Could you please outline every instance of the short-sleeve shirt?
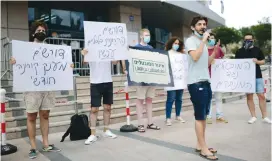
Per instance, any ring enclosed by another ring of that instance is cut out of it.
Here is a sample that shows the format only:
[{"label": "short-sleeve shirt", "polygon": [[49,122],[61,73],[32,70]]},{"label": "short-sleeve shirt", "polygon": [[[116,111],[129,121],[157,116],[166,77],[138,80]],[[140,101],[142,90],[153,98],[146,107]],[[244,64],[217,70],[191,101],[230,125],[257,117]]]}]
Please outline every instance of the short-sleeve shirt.
[{"label": "short-sleeve shirt", "polygon": [[185,43],[186,52],[189,54],[188,59],[189,68],[188,69],[188,76],[187,83],[190,84],[191,84],[203,81],[209,81],[210,83],[210,79],[208,67],[209,56],[208,49],[206,45],[204,45],[203,52],[200,57],[199,60],[195,61],[194,61],[192,57],[189,53],[189,51],[196,50],[198,49],[202,41],[195,36],[193,35],[187,39]]},{"label": "short-sleeve shirt", "polygon": [[[217,54],[215,55],[215,59],[220,59],[224,57],[224,54],[221,48],[219,46]],[[209,55],[210,56],[211,56],[214,50],[214,48],[210,49],[208,49]],[[209,73],[211,77],[211,64],[209,67]]]},{"label": "short-sleeve shirt", "polygon": [[[264,60],[265,59],[264,55],[260,49],[260,48],[253,46],[255,47],[246,50],[246,49],[242,47],[243,48],[241,48],[236,52],[235,57],[237,59],[242,59],[255,58],[260,61],[260,60]],[[262,74],[261,72],[260,65],[256,64],[256,78],[262,78]]]},{"label": "short-sleeve shirt", "polygon": [[153,47],[147,44],[146,46],[142,45],[140,43],[134,46],[136,47],[149,49],[153,49]]}]

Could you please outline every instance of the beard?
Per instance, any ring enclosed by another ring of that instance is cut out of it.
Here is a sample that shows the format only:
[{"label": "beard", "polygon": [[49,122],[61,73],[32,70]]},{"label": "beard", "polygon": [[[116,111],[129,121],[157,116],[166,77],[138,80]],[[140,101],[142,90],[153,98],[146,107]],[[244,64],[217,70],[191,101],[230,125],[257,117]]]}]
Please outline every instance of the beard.
[{"label": "beard", "polygon": [[195,30],[198,34],[203,35],[206,30],[206,28],[201,28],[203,29]]}]

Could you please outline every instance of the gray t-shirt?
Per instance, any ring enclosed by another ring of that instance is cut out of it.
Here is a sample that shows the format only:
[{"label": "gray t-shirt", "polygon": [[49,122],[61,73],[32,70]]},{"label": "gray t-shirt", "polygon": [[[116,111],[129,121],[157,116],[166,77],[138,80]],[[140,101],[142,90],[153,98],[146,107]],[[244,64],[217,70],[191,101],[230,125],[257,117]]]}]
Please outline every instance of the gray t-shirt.
[{"label": "gray t-shirt", "polygon": [[207,46],[205,45],[203,49],[203,54],[202,52],[201,56],[198,61],[195,62],[192,57],[189,53],[189,51],[193,50],[197,50],[199,47],[201,42],[202,41],[195,36],[193,35],[186,40],[185,44],[186,52],[189,54],[188,59],[189,68],[188,69],[188,77],[187,84],[191,84],[203,81],[209,81],[210,83],[210,79],[208,67],[208,61],[209,55]]}]

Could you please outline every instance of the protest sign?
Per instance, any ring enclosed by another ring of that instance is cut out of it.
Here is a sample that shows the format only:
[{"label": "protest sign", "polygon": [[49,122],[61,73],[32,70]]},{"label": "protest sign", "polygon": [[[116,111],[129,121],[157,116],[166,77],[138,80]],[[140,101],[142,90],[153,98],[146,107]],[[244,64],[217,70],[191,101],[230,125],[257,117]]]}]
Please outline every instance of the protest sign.
[{"label": "protest sign", "polygon": [[256,76],[255,70],[256,72],[256,65],[253,61],[252,59],[227,59],[219,60],[221,59],[216,59],[214,64],[212,65],[211,70],[211,82],[212,90],[218,92],[240,92],[251,93],[255,93],[256,79],[255,74]]},{"label": "protest sign", "polygon": [[27,42],[12,40],[12,55],[15,59],[17,63],[13,65],[13,92],[38,91],[48,91],[69,90],[73,90],[73,70],[70,66],[72,62],[71,46],[52,45],[39,43]]},{"label": "protest sign", "polygon": [[172,71],[174,82],[174,87],[167,87],[164,89],[168,91],[170,90],[174,90],[185,89],[187,88],[187,84],[188,66],[188,55],[186,54],[179,54],[169,53],[169,56],[171,64]]},{"label": "protest sign", "polygon": [[174,85],[171,67],[169,59],[168,54],[166,51],[153,49],[145,49],[134,47],[130,47],[129,52],[129,58],[127,62],[126,60],[126,66],[128,70],[128,76],[127,74],[128,84],[130,86],[150,86],[173,87]]},{"label": "protest sign", "polygon": [[124,60],[128,59],[128,50],[127,33],[126,24],[122,23],[95,22],[89,21],[84,21],[84,29],[85,43],[85,47],[88,51],[88,53],[84,58],[84,62],[101,61]]}]

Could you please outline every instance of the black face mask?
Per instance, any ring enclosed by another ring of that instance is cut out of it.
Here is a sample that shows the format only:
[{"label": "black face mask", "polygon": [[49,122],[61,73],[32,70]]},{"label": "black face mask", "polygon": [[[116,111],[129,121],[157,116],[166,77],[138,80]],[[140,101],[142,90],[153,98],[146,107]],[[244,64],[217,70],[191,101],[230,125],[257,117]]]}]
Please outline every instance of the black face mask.
[{"label": "black face mask", "polygon": [[247,50],[251,47],[253,46],[253,41],[251,40],[245,40],[243,43],[244,48]]},{"label": "black face mask", "polygon": [[34,38],[39,39],[37,40],[42,41],[46,38],[46,34],[43,32],[39,32],[34,34]]}]

